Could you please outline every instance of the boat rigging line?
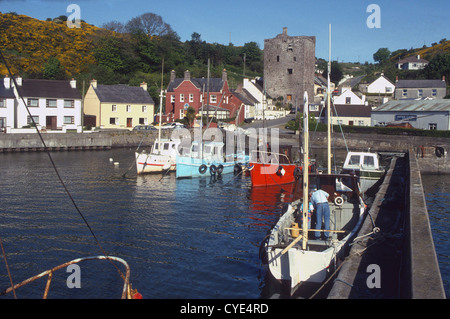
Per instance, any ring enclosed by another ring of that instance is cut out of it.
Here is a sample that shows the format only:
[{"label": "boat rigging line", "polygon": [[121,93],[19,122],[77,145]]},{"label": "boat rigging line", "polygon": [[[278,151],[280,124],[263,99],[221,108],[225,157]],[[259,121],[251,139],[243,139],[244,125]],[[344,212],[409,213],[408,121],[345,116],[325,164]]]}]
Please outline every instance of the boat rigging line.
[{"label": "boat rigging line", "polygon": [[[51,155],[51,153],[44,140],[41,133],[38,128],[34,119],[25,101],[20,88],[17,84],[17,82],[11,71],[9,66],[5,58],[1,49],[0,48],[0,53],[1,59],[6,67],[9,75],[11,78],[17,91],[19,96],[23,103],[40,139],[44,147],[44,151],[46,152],[48,156],[52,166],[57,176],[57,177],[69,198],[77,212],[83,220],[88,229],[95,240],[97,245],[104,255],[108,257],[109,256],[104,249],[101,244],[87,220],[79,208],[61,176]],[[109,258],[111,263],[117,270],[122,278],[125,278],[124,274],[120,270]]]}]

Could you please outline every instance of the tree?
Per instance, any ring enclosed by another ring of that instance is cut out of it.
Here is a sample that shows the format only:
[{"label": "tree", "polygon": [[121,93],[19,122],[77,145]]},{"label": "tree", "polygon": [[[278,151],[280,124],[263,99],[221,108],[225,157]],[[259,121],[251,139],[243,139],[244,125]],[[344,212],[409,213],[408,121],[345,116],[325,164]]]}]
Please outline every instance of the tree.
[{"label": "tree", "polygon": [[388,61],[389,57],[390,57],[391,53],[387,48],[379,48],[377,52],[373,54],[373,57],[374,61],[380,63],[378,64],[383,64]]},{"label": "tree", "polygon": [[189,106],[186,112],[186,116],[185,117],[187,118],[189,125],[190,127],[192,123],[196,116],[196,112],[194,108],[191,106]]},{"label": "tree", "polygon": [[172,29],[170,25],[164,22],[161,16],[153,13],[145,13],[132,19],[126,24],[125,28],[128,32],[133,33],[141,31],[150,36],[156,35],[157,36],[163,36],[171,34],[176,34]]},{"label": "tree", "polygon": [[[342,69],[340,65],[337,61],[332,61],[331,64],[331,68],[330,81],[336,84],[343,78],[343,73]],[[327,78],[328,74],[328,67],[323,73],[323,77]]]},{"label": "tree", "polygon": [[55,57],[54,58],[53,56],[48,59],[46,64],[44,66],[42,77],[45,79],[58,80],[62,80],[66,78],[64,69],[61,65],[60,61]]},{"label": "tree", "polygon": [[447,82],[450,78],[450,53],[439,53],[430,60],[428,65],[427,65],[423,71],[428,79],[438,79],[445,75]]}]

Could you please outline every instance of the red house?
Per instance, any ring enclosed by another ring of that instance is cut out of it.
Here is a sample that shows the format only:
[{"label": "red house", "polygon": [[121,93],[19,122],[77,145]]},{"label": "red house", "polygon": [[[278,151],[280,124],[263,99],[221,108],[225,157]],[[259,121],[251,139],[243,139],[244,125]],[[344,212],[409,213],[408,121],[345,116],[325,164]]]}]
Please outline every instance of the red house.
[{"label": "red house", "polygon": [[189,107],[193,107],[199,115],[203,106],[204,114],[208,113],[210,117],[216,117],[218,120],[233,117],[236,110],[236,105],[232,103],[233,95],[229,88],[227,78],[227,71],[224,69],[222,73],[222,78],[209,78],[209,87],[207,78],[192,78],[189,71],[184,71],[184,78],[176,78],[175,70],[171,72],[171,77],[166,96],[166,103],[165,108],[168,121],[183,119]]}]

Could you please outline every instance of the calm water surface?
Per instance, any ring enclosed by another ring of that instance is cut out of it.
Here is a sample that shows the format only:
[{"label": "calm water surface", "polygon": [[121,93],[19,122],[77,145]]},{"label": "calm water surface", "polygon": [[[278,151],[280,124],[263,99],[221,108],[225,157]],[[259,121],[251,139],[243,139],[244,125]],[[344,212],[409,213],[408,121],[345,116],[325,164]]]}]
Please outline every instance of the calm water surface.
[{"label": "calm water surface", "polygon": [[[131,282],[146,299],[155,298],[249,298],[270,297],[268,274],[258,255],[260,242],[278,218],[281,206],[293,200],[291,187],[261,191],[251,190],[250,178],[225,175],[222,180],[200,179],[176,180],[174,174],[163,177],[159,175],[136,176],[133,168],[125,178],[121,177],[133,164],[134,151],[130,149],[115,149],[110,151],[56,152],[51,155],[76,203],[107,253],[124,259],[129,263],[131,270]],[[0,233],[13,281],[17,283],[50,268],[76,258],[103,254],[59,182],[46,153],[19,153],[15,154],[1,154]],[[66,283],[68,275],[64,269],[54,274],[49,298],[120,298],[122,282],[115,268],[107,260],[81,263],[81,289],[68,289]],[[449,279],[448,229],[449,185],[444,178],[434,176],[424,182],[436,247],[447,292]],[[40,280],[36,284],[17,290],[18,298],[42,298],[46,281]],[[0,291],[10,286],[4,261],[0,265]],[[121,163],[115,167],[109,158]],[[11,294],[1,298],[13,298]]]}]

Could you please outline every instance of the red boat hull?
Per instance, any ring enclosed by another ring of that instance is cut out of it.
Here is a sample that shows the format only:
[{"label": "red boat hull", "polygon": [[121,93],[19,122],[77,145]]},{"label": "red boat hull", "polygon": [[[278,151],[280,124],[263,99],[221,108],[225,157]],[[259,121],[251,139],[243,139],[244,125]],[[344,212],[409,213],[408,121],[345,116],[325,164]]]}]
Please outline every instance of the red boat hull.
[{"label": "red boat hull", "polygon": [[269,164],[259,163],[250,163],[250,167],[252,167],[250,173],[252,184],[254,187],[263,186],[279,185],[291,183],[294,183],[296,180],[294,173],[295,169],[298,167],[301,173],[301,167],[295,164]]}]

